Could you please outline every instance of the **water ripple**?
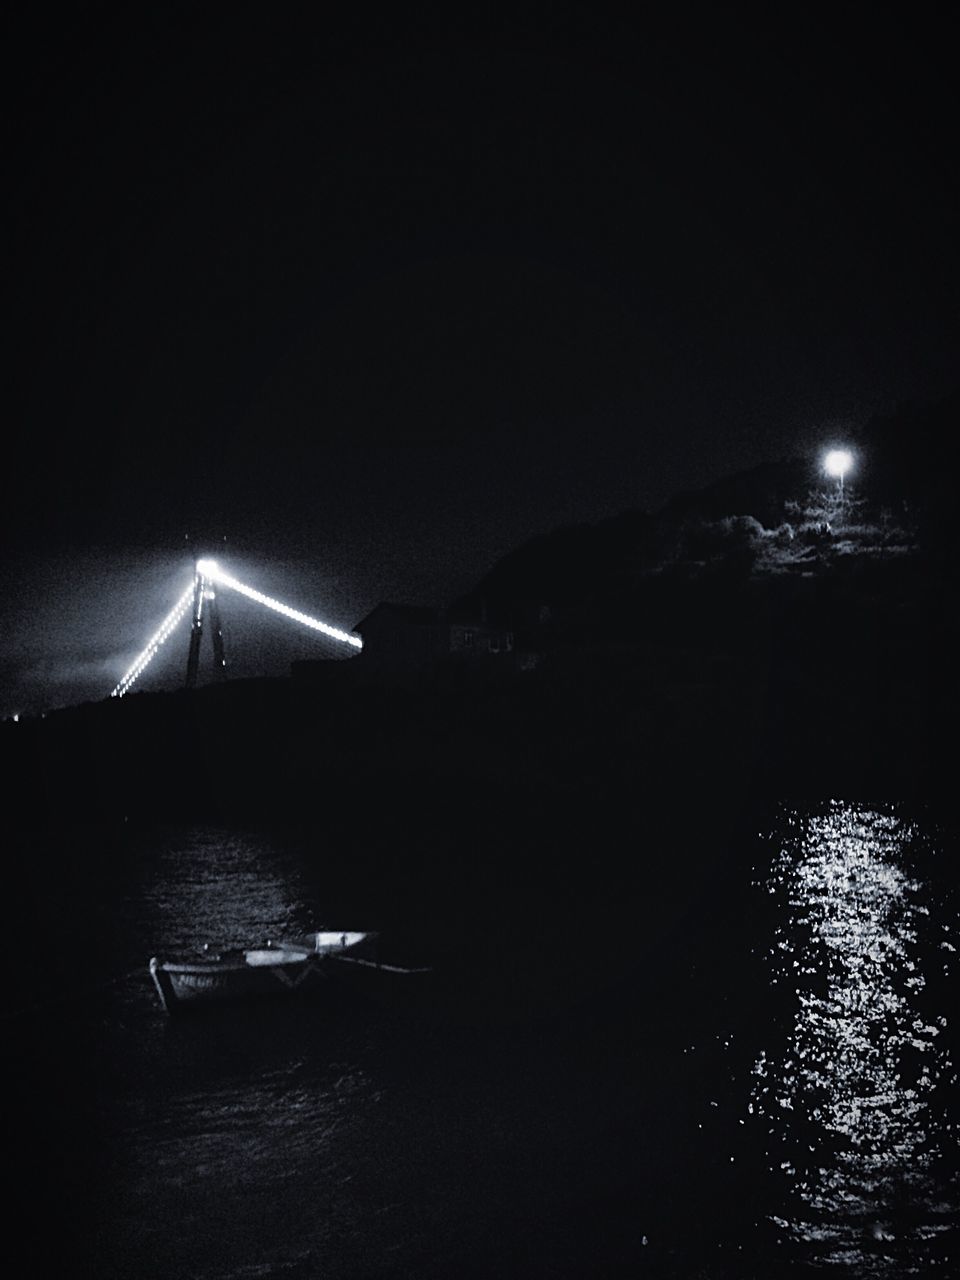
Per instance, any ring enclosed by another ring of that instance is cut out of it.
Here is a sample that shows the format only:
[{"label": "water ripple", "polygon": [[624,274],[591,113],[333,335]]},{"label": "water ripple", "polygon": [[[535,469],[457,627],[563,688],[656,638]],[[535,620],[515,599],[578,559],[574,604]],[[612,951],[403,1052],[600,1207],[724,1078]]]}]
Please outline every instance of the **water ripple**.
[{"label": "water ripple", "polygon": [[917,871],[920,832],[894,809],[862,808],[836,802],[815,816],[789,813],[766,889],[777,901],[781,917],[770,952],[770,983],[780,989],[785,1037],[775,1051],[758,1054],[749,1110],[766,1127],[768,1168],[782,1189],[781,1206],[769,1218],[801,1262],[868,1275],[903,1275],[949,1268],[955,1210],[956,1130],[948,1113],[956,1077],[946,1041],[947,1017],[941,1012],[957,916]]}]

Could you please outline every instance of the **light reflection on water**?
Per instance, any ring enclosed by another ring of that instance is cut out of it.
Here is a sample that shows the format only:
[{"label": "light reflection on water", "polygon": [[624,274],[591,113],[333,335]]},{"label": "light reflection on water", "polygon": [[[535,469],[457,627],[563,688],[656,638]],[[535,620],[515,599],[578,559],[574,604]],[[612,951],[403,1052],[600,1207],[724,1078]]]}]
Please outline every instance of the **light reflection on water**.
[{"label": "light reflection on water", "polygon": [[149,947],[165,954],[191,953],[207,942],[215,948],[248,944],[264,938],[320,928],[317,904],[304,880],[301,861],[264,837],[204,827],[174,833],[154,850],[147,882],[139,889],[137,907],[143,916],[141,937],[149,938]]},{"label": "light reflection on water", "polygon": [[770,980],[787,1002],[784,1041],[777,1051],[757,1057],[749,1111],[766,1127],[769,1172],[782,1187],[782,1201],[771,1218],[783,1243],[800,1262],[863,1274],[896,1276],[949,1268],[956,1208],[951,1169],[956,1166],[957,1130],[948,1112],[956,1077],[947,1047],[943,995],[956,951],[955,913],[916,871],[920,832],[894,809],[861,808],[836,802],[817,815],[786,814],[777,857],[764,888],[777,899],[780,921],[770,953]]},{"label": "light reflection on water", "polygon": [[[762,888],[777,925],[748,920],[742,946],[768,949],[774,1020],[759,1016],[749,960],[723,962],[731,940],[717,930],[707,936],[721,975],[701,1002],[683,1010],[683,1035],[698,1043],[731,1015],[738,1021],[714,1059],[699,1050],[686,1082],[710,1099],[711,1112],[737,1141],[713,1160],[708,1124],[685,1146],[691,1094],[678,1084],[670,1039],[657,1059],[644,1010],[641,1039],[622,1034],[636,991],[583,1025],[558,1022],[550,1037],[538,1022],[517,1036],[472,1031],[460,1001],[346,1001],[293,1012],[273,1007],[180,1023],[163,1015],[146,971],[147,956],[364,921],[330,894],[337,883],[320,850],[268,834],[197,828],[145,833],[105,914],[132,977],[109,990],[96,1035],[96,1135],[110,1155],[96,1207],[95,1274],[247,1280],[268,1274],[350,1280],[373,1275],[616,1275],[624,1258],[659,1275],[767,1280],[795,1264],[857,1276],[948,1275],[955,1217],[949,1167],[957,1155],[955,1079],[946,1042],[956,1039],[947,990],[956,958],[956,913],[943,888],[945,858],[898,809],[836,805],[784,814]],[[758,1202],[780,1246],[755,1227]],[[691,936],[685,929],[668,960],[680,961]],[[742,903],[745,885],[738,866],[731,890]],[[504,1257],[524,1258],[523,1269],[502,1270]],[[746,1045],[759,1027],[765,1055]],[[732,1247],[746,1269],[729,1269]]]}]

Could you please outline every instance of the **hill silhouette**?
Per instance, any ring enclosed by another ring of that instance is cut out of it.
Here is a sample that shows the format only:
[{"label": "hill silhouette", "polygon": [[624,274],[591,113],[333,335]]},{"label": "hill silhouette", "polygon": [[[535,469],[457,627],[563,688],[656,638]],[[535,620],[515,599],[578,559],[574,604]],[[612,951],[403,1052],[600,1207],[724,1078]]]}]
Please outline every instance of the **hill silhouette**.
[{"label": "hill silhouette", "polygon": [[[3,727],[5,766],[26,795],[53,789],[81,808],[125,793],[131,806],[163,811],[192,789],[164,785],[173,777],[197,778],[200,793],[230,795],[237,775],[259,777],[267,794],[315,767],[319,775],[390,760],[388,741],[404,760],[431,761],[431,744],[449,767],[453,736],[465,779],[494,767],[477,765],[471,743],[487,737],[499,718],[507,731],[496,774],[540,774],[556,752],[535,715],[561,714],[567,736],[623,761],[609,744],[623,735],[663,761],[682,748],[686,764],[736,738],[753,761],[781,757],[802,774],[822,752],[847,776],[867,757],[880,767],[874,726],[890,715],[887,749],[893,760],[906,733],[914,763],[899,782],[913,787],[925,775],[917,763],[933,737],[924,721],[952,644],[948,583],[955,534],[946,461],[959,407],[956,398],[871,422],[857,441],[857,468],[840,508],[834,484],[818,478],[814,459],[769,464],[726,478],[699,492],[680,494],[658,513],[628,512],[599,524],[558,529],[507,554],[452,610],[483,612],[517,627],[519,643],[538,655],[537,669],[499,682],[495,693],[482,675],[405,691],[354,679],[354,662],[330,664],[335,674],[318,689],[281,680],[247,681],[187,693],[143,694],[48,714],[45,719]],[[819,729],[820,720],[843,725],[844,746]],[[874,745],[865,757],[850,745],[859,732]],[[518,720],[532,736],[516,759]],[[403,735],[424,737],[414,751],[402,745]]]},{"label": "hill silhouette", "polygon": [[[805,461],[760,467],[675,499],[656,515],[630,511],[603,524],[557,530],[505,556],[455,608],[511,617],[536,666],[494,675],[481,664],[404,686],[362,676],[361,660],[328,664],[329,679],[241,681],[176,693],[136,693],[0,727],[3,770],[14,803],[9,822],[39,839],[82,826],[104,830],[102,863],[86,861],[84,875],[114,874],[109,832],[125,824],[205,820],[304,824],[317,834],[318,855],[350,901],[363,894],[371,921],[385,927],[442,919],[461,936],[496,937],[534,905],[568,924],[585,913],[618,920],[627,903],[669,901],[690,875],[712,884],[718,848],[736,846],[738,827],[775,799],[947,797],[953,782],[941,744],[952,727],[951,689],[957,641],[949,583],[955,533],[946,494],[946,450],[956,419],[956,401],[874,422],[856,444],[861,464],[841,507]],[[681,824],[699,862],[678,866],[659,857]],[[504,920],[491,935],[491,912]]]}]

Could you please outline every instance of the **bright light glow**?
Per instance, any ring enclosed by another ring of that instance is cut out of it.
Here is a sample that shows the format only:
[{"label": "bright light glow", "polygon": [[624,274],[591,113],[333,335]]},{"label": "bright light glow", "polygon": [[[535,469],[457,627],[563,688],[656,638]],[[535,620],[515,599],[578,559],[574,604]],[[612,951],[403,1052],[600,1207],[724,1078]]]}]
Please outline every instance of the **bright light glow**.
[{"label": "bright light glow", "polygon": [[194,591],[194,581],[191,581],[177,602],[136,660],[128,670],[111,693],[111,697],[122,697],[135,682],[186,613],[190,606]]},{"label": "bright light glow", "polygon": [[827,474],[842,480],[845,474],[853,466],[853,455],[847,450],[832,450],[826,454],[824,461],[824,469]]},{"label": "bright light glow", "polygon": [[324,634],[333,639],[357,649],[362,649],[362,640],[358,637],[322,622],[298,610],[292,608],[242,583],[219,568],[215,562],[210,560],[198,561],[197,569],[206,578],[216,582],[222,586],[228,587],[278,613]]},{"label": "bright light glow", "polygon": [[231,588],[278,613],[356,649],[362,649],[362,639],[327,624],[247,586],[220,569],[216,561],[209,559],[202,559],[196,562],[196,575],[138,657],[112,691],[111,697],[123,697],[139,677],[189,609],[195,592],[197,577],[201,579],[202,588],[197,597],[197,622],[203,599],[214,599],[214,592],[205,585],[212,581]]}]

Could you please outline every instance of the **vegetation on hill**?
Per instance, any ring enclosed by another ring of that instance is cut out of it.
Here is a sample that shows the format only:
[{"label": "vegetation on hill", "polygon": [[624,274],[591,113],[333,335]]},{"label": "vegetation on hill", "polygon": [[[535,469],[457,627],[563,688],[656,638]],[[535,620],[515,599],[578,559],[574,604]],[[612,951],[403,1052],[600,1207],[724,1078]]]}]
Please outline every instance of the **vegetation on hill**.
[{"label": "vegetation on hill", "polygon": [[504,615],[526,608],[528,618],[536,612],[533,606],[564,612],[608,606],[625,594],[641,590],[652,575],[667,574],[691,580],[719,575],[728,580],[783,574],[828,574],[837,568],[912,557],[919,573],[947,561],[956,538],[949,482],[953,440],[960,417],[960,395],[923,408],[904,406],[894,415],[874,419],[855,436],[856,466],[844,492],[820,471],[820,457],[763,465],[724,479],[698,492],[678,495],[659,513],[628,512],[600,524],[565,527],[536,539],[505,556],[464,599],[464,604],[481,602]]}]

